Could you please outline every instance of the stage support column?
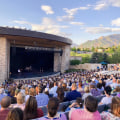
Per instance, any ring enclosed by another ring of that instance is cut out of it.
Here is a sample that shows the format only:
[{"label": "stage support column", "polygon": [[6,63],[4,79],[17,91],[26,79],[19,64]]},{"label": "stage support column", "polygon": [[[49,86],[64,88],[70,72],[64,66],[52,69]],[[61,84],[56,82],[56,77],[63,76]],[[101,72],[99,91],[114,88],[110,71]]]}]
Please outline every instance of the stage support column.
[{"label": "stage support column", "polygon": [[54,53],[54,72],[60,72],[61,70],[61,58],[60,53]]},{"label": "stage support column", "polygon": [[9,77],[9,70],[10,56],[10,45],[9,41],[5,38],[4,37],[0,37],[0,82],[4,82],[3,81],[8,79]]},{"label": "stage support column", "polygon": [[70,61],[70,45],[66,45],[68,46],[63,47],[63,52],[61,62],[61,73],[64,73],[66,69],[67,71],[69,69]]}]

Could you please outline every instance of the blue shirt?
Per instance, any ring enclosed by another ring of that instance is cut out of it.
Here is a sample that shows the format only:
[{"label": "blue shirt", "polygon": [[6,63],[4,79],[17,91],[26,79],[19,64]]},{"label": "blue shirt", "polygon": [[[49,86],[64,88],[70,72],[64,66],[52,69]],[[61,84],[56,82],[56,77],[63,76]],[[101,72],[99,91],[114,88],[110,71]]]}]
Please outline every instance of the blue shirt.
[{"label": "blue shirt", "polygon": [[67,92],[66,99],[67,100],[69,101],[76,100],[77,97],[81,97],[81,93],[76,91],[77,90],[74,90],[72,91],[68,93]]},{"label": "blue shirt", "polygon": [[48,95],[47,95],[43,93],[38,93],[40,94],[36,95],[36,97],[38,108],[40,106],[44,106],[48,104],[49,99]]},{"label": "blue shirt", "polygon": [[0,95],[0,103],[2,99],[3,98],[7,95],[1,94]]}]

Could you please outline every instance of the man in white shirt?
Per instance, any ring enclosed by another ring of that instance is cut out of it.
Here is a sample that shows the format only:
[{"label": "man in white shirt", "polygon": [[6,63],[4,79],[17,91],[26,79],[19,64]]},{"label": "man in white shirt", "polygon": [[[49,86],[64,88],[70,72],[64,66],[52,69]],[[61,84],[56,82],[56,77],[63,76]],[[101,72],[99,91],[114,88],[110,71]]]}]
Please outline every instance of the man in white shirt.
[{"label": "man in white shirt", "polygon": [[110,86],[106,86],[108,87],[105,87],[105,91],[104,89],[106,97],[103,97],[100,103],[99,102],[99,106],[101,104],[111,104],[113,96],[111,96],[111,92],[112,90]]},{"label": "man in white shirt", "polygon": [[57,87],[57,82],[54,82],[54,87],[53,87],[49,90],[49,94],[53,94],[53,97],[57,97],[57,93],[56,93],[58,86]]}]

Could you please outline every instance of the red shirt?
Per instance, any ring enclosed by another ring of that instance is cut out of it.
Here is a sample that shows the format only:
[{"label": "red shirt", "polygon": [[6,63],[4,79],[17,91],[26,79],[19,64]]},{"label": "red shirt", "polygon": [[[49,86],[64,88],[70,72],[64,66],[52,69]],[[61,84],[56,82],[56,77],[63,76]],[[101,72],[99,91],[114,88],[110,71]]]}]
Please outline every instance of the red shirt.
[{"label": "red shirt", "polygon": [[7,115],[10,110],[0,110],[0,120],[6,120]]},{"label": "red shirt", "polygon": [[37,110],[37,118],[44,116],[43,112],[39,107]]}]

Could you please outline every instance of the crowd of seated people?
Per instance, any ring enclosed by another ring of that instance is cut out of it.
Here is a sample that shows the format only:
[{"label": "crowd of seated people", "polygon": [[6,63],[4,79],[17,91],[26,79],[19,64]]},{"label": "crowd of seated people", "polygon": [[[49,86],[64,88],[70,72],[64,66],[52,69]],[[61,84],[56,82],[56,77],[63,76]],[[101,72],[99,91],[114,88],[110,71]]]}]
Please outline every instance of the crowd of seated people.
[{"label": "crowd of seated people", "polygon": [[[8,82],[6,81],[1,84],[0,85],[0,120],[26,120],[38,118],[40,120],[68,120],[66,119],[73,120],[120,120],[120,74],[110,75],[105,75],[97,74],[96,75],[94,71],[78,71],[80,72],[76,72],[68,73],[53,77],[45,78],[38,80],[25,80]],[[69,113],[69,114],[66,118],[65,112],[61,111],[62,112],[58,112],[59,107],[61,103],[66,102],[70,101],[69,102],[73,101],[73,102],[66,106],[64,111],[70,112]],[[109,109],[106,110],[101,113],[97,110],[100,105],[110,105]],[[43,110],[40,108],[45,105],[48,113],[44,114]],[[96,98],[100,96],[102,96],[99,103],[98,99]],[[115,92],[116,93],[114,96],[111,94]]]}]

